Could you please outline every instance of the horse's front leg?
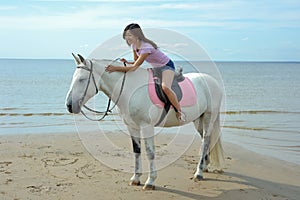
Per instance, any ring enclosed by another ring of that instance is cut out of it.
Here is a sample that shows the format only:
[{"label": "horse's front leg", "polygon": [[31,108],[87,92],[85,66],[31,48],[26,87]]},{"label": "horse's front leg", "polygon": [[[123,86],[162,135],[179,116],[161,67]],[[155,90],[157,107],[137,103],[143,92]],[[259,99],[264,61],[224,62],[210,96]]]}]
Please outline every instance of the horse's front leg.
[{"label": "horse's front leg", "polygon": [[142,170],[141,153],[141,146],[140,135],[140,131],[135,129],[129,128],[128,128],[130,132],[132,141],[134,155],[135,159],[135,163],[134,174],[131,178],[130,181],[130,185],[140,185],[140,178],[142,174]]},{"label": "horse's front leg", "polygon": [[133,148],[135,159],[135,163],[134,174],[131,178],[130,181],[130,185],[140,185],[140,178],[142,174],[142,170],[141,153],[141,146],[140,139],[141,138],[132,136],[131,138],[132,140]]},{"label": "horse's front leg", "polygon": [[155,181],[157,177],[157,173],[155,163],[155,153],[154,134],[154,127],[149,127],[145,130],[144,128],[143,133],[144,138],[145,136],[145,144],[147,156],[149,163],[149,173],[148,178],[143,188],[145,190],[151,190],[155,189],[154,181]]}]

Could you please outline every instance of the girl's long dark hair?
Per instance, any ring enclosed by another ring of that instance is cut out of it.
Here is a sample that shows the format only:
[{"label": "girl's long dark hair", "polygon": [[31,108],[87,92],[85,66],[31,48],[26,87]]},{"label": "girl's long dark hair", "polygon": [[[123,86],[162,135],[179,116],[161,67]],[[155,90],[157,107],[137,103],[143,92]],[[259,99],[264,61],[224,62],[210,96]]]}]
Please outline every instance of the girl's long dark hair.
[{"label": "girl's long dark hair", "polygon": [[140,40],[151,44],[156,50],[158,47],[153,41],[145,37],[141,28],[138,24],[134,23],[130,23],[132,24],[127,25],[124,30],[123,33],[123,39],[125,39],[126,30],[127,32],[129,29],[131,33]]}]

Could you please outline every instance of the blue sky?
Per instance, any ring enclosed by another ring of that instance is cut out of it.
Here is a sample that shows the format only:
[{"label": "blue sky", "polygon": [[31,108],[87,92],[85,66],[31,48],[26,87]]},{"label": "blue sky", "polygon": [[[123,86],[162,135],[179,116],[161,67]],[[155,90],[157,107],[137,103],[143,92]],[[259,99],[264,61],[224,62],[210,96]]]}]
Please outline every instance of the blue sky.
[{"label": "blue sky", "polygon": [[1,43],[0,58],[70,58],[70,52],[81,53],[87,55],[100,44],[108,39],[121,33],[125,26],[132,22],[138,23],[144,28],[164,28],[175,31],[188,37],[196,42],[206,50],[208,54],[213,60],[236,61],[300,61],[300,1],[279,0],[269,1],[223,1],[179,0],[175,1],[141,0],[137,1],[123,0],[109,0],[105,1],[87,0],[18,0],[11,0],[0,3],[0,39]]}]

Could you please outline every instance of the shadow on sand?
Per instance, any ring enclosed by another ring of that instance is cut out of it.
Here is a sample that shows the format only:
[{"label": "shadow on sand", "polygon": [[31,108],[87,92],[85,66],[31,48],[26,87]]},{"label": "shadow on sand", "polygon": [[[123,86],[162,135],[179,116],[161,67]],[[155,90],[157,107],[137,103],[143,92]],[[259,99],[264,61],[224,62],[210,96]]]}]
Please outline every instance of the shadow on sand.
[{"label": "shadow on sand", "polygon": [[176,189],[168,188],[164,187],[156,186],[156,190],[164,192],[178,195],[188,199],[203,200],[211,200],[232,199],[232,198],[236,199],[251,200],[257,196],[257,190],[261,190],[262,195],[259,199],[265,199],[265,198],[269,199],[284,200],[298,200],[300,195],[300,186],[296,186],[278,183],[260,179],[238,174],[225,172],[224,175],[234,177],[241,179],[240,181],[230,180],[224,180],[207,178],[203,182],[210,181],[233,183],[241,184],[253,187],[257,189],[246,189],[224,190],[218,197],[210,197],[197,194]]}]

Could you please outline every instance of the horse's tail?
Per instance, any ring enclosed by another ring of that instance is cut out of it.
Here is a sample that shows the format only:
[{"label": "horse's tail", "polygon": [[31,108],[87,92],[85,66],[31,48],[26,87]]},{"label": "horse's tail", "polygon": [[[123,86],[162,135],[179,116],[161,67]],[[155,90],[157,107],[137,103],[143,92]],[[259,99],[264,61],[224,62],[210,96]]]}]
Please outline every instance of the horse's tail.
[{"label": "horse's tail", "polygon": [[210,164],[216,167],[221,167],[224,161],[224,151],[222,145],[221,138],[220,119],[220,115],[219,113],[213,125],[213,128],[210,137],[211,146],[210,147]]}]

